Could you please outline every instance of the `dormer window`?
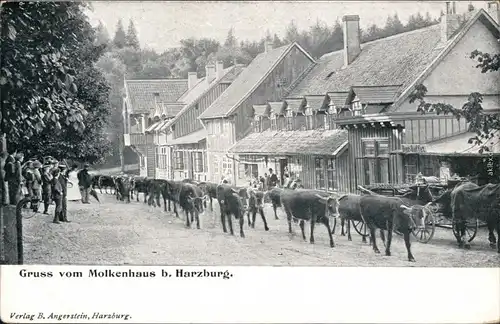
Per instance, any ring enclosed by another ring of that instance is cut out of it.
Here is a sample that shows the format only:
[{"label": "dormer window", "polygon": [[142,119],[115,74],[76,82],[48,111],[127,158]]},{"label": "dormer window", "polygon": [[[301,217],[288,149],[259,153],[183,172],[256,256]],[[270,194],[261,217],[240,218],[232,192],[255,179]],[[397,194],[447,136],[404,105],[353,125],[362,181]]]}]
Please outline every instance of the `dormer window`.
[{"label": "dormer window", "polygon": [[254,119],[253,124],[254,128],[254,132],[261,132],[261,116],[255,116]]},{"label": "dormer window", "polygon": [[286,129],[290,131],[294,129],[294,115],[292,110],[290,109],[288,110],[287,110],[285,115],[286,117]]},{"label": "dormer window", "polygon": [[271,125],[271,129],[272,131],[276,131],[277,129],[277,114],[273,113],[272,111],[270,114]]},{"label": "dormer window", "polygon": [[353,114],[353,116],[361,116],[363,112],[362,113],[363,108],[361,103],[358,97],[356,96],[352,102],[351,105],[351,110]]},{"label": "dormer window", "polygon": [[331,122],[332,120],[332,116],[337,114],[337,110],[338,108],[334,103],[330,103],[324,117],[324,126],[325,130],[328,130],[332,128]]},{"label": "dormer window", "polygon": [[311,107],[307,106],[304,112],[306,120],[306,128],[307,130],[311,130],[314,128],[313,121],[313,111]]},{"label": "dormer window", "polygon": [[155,92],[152,94],[156,97],[159,97],[160,96],[159,92]]}]

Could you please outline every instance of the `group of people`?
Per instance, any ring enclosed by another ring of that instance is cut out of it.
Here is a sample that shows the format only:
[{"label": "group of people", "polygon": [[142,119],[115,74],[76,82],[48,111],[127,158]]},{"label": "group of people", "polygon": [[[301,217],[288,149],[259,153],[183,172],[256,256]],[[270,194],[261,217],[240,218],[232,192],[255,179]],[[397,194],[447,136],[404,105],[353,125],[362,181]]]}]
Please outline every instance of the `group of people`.
[{"label": "group of people", "polygon": [[70,222],[67,218],[67,201],[80,201],[85,204],[89,204],[89,194],[92,184],[92,177],[89,172],[89,164],[85,163],[82,170],[78,170],[78,166],[74,163],[70,169],[67,164],[58,161],[51,157],[45,157],[41,163],[36,157],[25,162],[23,153],[15,153],[8,155],[5,159],[4,169],[2,173],[4,182],[3,190],[6,192],[7,203],[11,205],[17,205],[19,201],[26,197],[31,197],[30,201],[26,203],[34,212],[38,212],[39,208],[39,203],[43,202],[44,208],[43,213],[48,214],[49,205],[55,204],[55,209],[53,222],[57,224],[61,222]]},{"label": "group of people", "polygon": [[[251,186],[260,190],[266,191],[273,188],[278,187],[280,182],[278,176],[274,172],[272,168],[269,168],[269,173],[270,174],[266,173],[262,176],[250,180],[250,184]],[[285,172],[283,182],[283,188],[289,188],[293,181],[300,181],[297,179],[292,179],[287,171]]]}]

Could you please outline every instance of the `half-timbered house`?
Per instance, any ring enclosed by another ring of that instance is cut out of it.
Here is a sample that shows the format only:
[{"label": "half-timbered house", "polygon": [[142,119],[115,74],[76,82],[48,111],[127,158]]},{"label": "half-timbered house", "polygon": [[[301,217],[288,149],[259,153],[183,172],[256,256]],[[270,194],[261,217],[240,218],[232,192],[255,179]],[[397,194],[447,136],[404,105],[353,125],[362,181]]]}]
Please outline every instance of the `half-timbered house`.
[{"label": "half-timbered house", "polygon": [[229,176],[233,182],[237,182],[237,165],[233,156],[227,153],[230,147],[250,133],[253,127],[254,105],[265,105],[268,101],[275,102],[280,101],[298,79],[310,69],[314,62],[313,58],[296,43],[273,49],[270,44],[266,42],[265,51],[261,53],[243,70],[222,95],[213,102],[199,117],[207,133],[207,156],[208,168],[211,181],[219,181],[222,176]]}]

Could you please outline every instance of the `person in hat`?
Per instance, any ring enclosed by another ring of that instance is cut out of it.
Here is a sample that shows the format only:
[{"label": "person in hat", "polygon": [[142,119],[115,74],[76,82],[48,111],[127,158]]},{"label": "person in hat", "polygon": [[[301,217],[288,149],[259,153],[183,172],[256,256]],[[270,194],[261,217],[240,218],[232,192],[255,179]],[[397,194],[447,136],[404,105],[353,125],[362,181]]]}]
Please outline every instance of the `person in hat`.
[{"label": "person in hat", "polygon": [[22,167],[24,159],[24,153],[15,153],[14,158],[15,159],[14,166],[14,174],[9,184],[9,191],[11,199],[10,204],[15,206],[22,198],[22,189],[21,191],[23,179],[22,172]]},{"label": "person in hat", "polygon": [[63,187],[59,178],[60,178],[60,170],[59,168],[55,168],[54,170],[53,168],[53,176],[51,184],[52,198],[55,203],[55,209],[53,223],[59,224],[63,219],[62,214],[62,207]]},{"label": "person in hat", "polygon": [[31,206],[34,212],[37,212],[39,207],[39,202],[41,199],[42,178],[41,176],[40,169],[43,165],[37,160],[35,160],[32,165],[33,182],[32,183],[32,206]]},{"label": "person in hat", "polygon": [[68,173],[67,166],[64,164],[60,164],[58,167],[60,171],[60,174],[59,179],[62,189],[61,206],[60,221],[65,222],[69,222],[67,218],[67,201]]},{"label": "person in hat", "polygon": [[53,168],[52,164],[46,162],[43,167],[42,174],[41,173],[42,179],[42,198],[44,205],[44,214],[48,214],[48,209],[52,201],[51,186],[51,182],[53,178],[51,171]]},{"label": "person in hat", "polygon": [[83,169],[79,171],[77,175],[78,179],[78,183],[81,193],[82,199],[82,203],[86,204],[90,204],[89,199],[89,194],[92,184],[92,178],[88,171],[89,165],[88,163],[85,163]]}]

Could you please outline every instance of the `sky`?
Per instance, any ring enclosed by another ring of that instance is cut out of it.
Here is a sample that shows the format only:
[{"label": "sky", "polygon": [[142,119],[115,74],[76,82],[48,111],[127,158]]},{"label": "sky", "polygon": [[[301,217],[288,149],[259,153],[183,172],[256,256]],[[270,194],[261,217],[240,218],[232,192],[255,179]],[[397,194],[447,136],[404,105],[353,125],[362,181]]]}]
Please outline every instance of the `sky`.
[{"label": "sky", "polygon": [[[130,19],[134,21],[142,47],[148,47],[160,52],[173,47],[178,47],[181,39],[196,37],[212,38],[224,43],[229,28],[233,27],[237,38],[241,40],[260,40],[269,31],[282,37],[290,21],[294,20],[300,31],[321,20],[331,26],[337,19],[341,22],[342,16],[356,14],[360,16],[360,26],[365,29],[374,23],[381,27],[385,25],[387,16],[397,13],[402,22],[406,23],[410,15],[419,12],[423,15],[428,11],[433,18],[439,16],[441,10],[445,10],[445,3],[441,1],[388,1],[384,2],[356,1],[335,2],[331,1],[288,1],[227,1],[221,2],[207,1],[91,1],[93,10],[88,13],[90,22],[95,26],[101,21],[113,37],[118,19],[122,19],[126,30]],[[470,1],[457,1],[457,13],[465,12]],[[487,1],[472,1],[475,8],[487,8]]]}]

